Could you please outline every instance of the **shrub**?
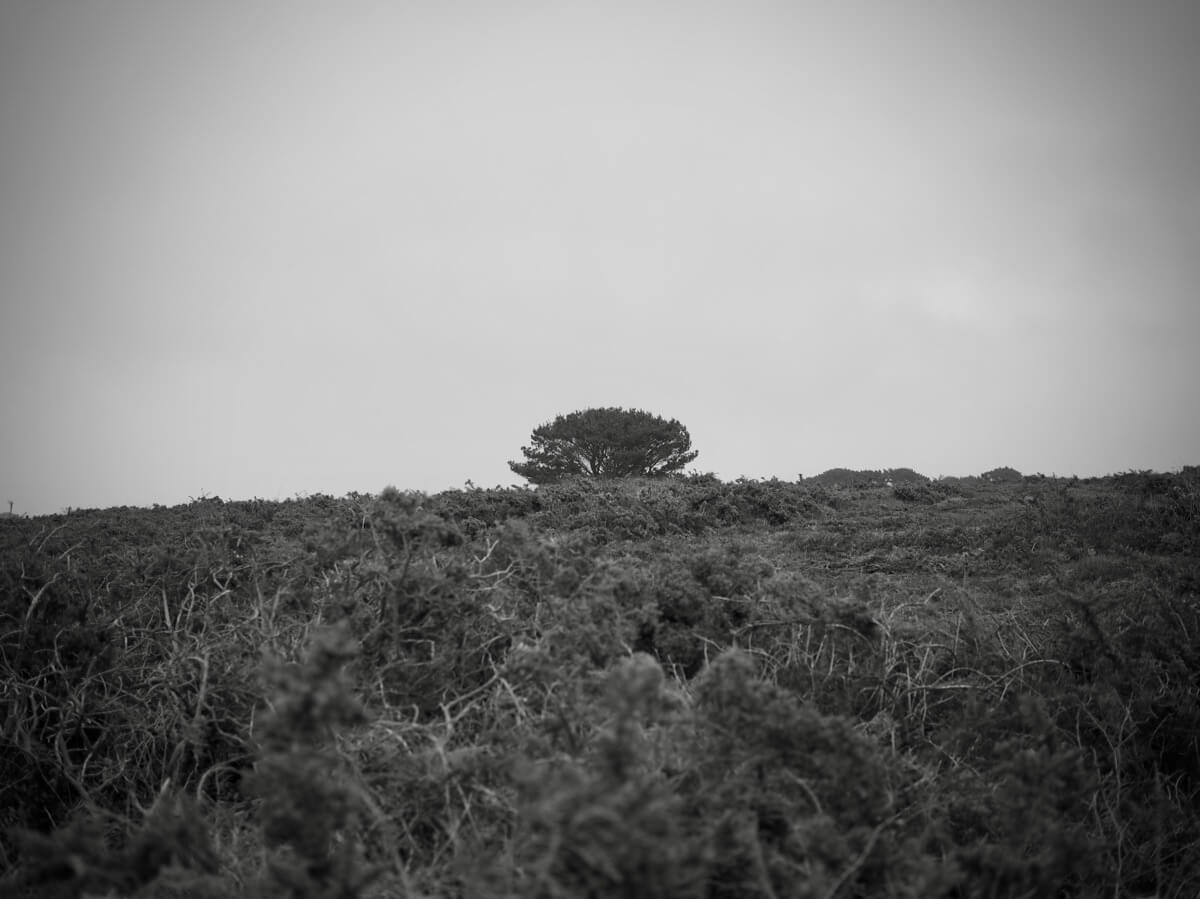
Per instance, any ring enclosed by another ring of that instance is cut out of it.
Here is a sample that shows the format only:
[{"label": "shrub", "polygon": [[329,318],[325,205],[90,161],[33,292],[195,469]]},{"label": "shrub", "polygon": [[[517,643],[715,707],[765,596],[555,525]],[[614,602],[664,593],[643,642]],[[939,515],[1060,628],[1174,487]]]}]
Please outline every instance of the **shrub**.
[{"label": "shrub", "polygon": [[[264,507],[205,499],[176,509],[118,510],[6,522],[0,537],[0,694],[5,714],[0,746],[4,895],[257,896],[778,896],[1000,897],[1014,895],[1153,895],[1181,899],[1200,893],[1200,863],[1192,845],[1200,820],[1199,568],[1193,556],[1195,470],[1176,475],[983,487],[954,505],[881,503],[880,490],[694,477],[565,482],[537,489],[310,498]],[[945,484],[895,483],[900,488],[943,495]]]}]

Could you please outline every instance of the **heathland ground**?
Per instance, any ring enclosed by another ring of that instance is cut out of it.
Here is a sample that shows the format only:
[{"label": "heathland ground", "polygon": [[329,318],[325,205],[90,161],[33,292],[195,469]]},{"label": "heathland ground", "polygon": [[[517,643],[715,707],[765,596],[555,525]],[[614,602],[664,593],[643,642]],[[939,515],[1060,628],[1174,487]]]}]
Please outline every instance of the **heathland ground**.
[{"label": "heathland ground", "polygon": [[236,502],[210,498],[173,508],[122,508],[0,521],[0,825],[0,894],[19,896],[955,897],[1200,896],[1200,467],[1173,474],[1132,473],[1094,480],[1006,477],[929,481],[910,472],[836,472],[795,482],[723,481],[707,476],[569,482],[541,487]]}]

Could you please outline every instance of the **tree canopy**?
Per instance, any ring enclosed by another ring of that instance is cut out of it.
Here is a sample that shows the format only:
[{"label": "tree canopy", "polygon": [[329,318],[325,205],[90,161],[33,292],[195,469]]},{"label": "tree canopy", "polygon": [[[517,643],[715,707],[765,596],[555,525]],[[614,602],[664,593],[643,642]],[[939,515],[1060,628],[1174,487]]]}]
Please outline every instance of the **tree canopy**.
[{"label": "tree canopy", "polygon": [[667,420],[641,410],[607,407],[589,409],[558,416],[552,421],[541,425],[532,432],[530,446],[522,447],[525,462],[509,461],[512,471],[534,484],[552,483],[570,475],[605,478],[640,476],[659,476],[678,472],[697,457],[698,452],[691,450],[691,439],[687,429],[675,419]]}]

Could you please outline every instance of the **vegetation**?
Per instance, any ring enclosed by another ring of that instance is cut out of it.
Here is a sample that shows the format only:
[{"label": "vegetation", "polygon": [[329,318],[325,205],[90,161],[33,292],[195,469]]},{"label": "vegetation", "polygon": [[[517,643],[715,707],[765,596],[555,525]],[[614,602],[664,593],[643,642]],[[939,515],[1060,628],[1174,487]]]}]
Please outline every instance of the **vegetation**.
[{"label": "vegetation", "polygon": [[686,477],[562,480],[544,487],[233,502],[212,498],[173,508],[94,510],[0,521],[0,817],[0,895],[22,897],[853,897],[1198,896],[1200,884],[1200,467],[1169,475],[1135,472],[1101,480],[1026,478],[1016,484],[893,479],[892,487]]},{"label": "vegetation", "polygon": [[615,408],[595,408],[559,416],[535,429],[531,436],[531,445],[521,449],[527,461],[508,463],[512,471],[534,484],[556,483],[566,477],[585,476],[601,478],[628,477],[651,477],[680,472],[697,457],[698,453],[691,450],[691,440],[687,429],[674,419],[667,421],[644,411]]}]

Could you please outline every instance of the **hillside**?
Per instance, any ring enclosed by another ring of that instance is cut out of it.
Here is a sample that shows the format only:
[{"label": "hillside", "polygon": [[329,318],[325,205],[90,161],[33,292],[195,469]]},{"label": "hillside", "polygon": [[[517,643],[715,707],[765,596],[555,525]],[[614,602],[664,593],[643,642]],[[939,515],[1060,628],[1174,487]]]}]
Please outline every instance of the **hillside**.
[{"label": "hillside", "polygon": [[1200,467],[1174,475],[1138,473],[1088,480],[1041,478],[930,482],[917,476],[721,482],[711,476],[573,483],[542,487],[237,502],[208,499],[173,508],[92,510],[0,521],[0,675],[5,724],[0,740],[0,894],[20,896],[985,897],[1080,895],[1190,897],[1200,892]]}]

